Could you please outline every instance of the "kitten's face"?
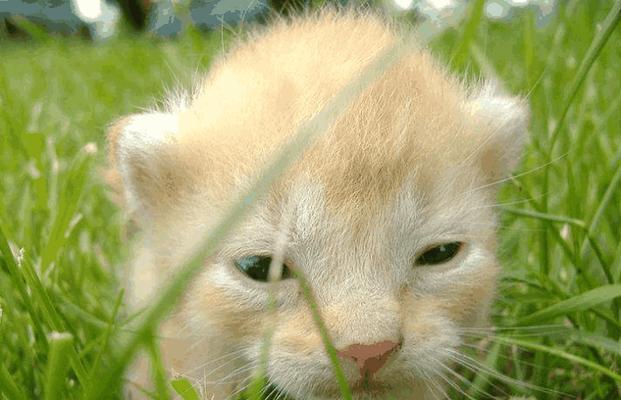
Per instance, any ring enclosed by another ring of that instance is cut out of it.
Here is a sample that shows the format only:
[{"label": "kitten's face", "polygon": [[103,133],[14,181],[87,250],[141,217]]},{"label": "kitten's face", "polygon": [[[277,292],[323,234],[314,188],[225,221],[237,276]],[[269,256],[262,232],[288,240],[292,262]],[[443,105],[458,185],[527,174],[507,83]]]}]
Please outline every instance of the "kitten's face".
[{"label": "kitten's face", "polygon": [[[352,360],[342,359],[341,363],[350,384],[358,394],[371,392],[382,398],[396,390],[404,390],[445,372],[451,365],[451,357],[461,342],[461,328],[472,326],[483,319],[494,287],[497,267],[494,257],[493,236],[494,221],[489,208],[490,199],[475,190],[468,192],[462,188],[419,193],[413,179],[407,181],[386,205],[364,215],[347,214],[346,210],[327,204],[325,190],[320,183],[304,182],[294,186],[287,199],[289,207],[258,206],[253,216],[223,244],[221,252],[207,267],[194,286],[190,312],[199,331],[202,322],[211,325],[214,320],[238,321],[231,324],[220,324],[219,335],[238,336],[232,341],[245,350],[248,362],[258,362],[266,328],[274,329],[269,356],[268,378],[275,385],[298,398],[318,397],[338,398],[338,390],[329,360],[299,284],[295,279],[286,279],[275,285],[279,308],[273,317],[268,311],[268,283],[259,282],[248,277],[236,267],[234,262],[250,255],[272,255],[283,228],[278,220],[289,219],[287,238],[283,247],[283,257],[287,266],[303,273],[312,288],[321,313],[337,351],[354,344],[370,344],[389,341],[399,344],[365,390],[360,370]],[[461,242],[461,248],[454,257],[434,265],[417,265],[417,260],[428,249],[440,244]],[[439,185],[451,182],[453,178],[437,176]],[[280,214],[275,210],[288,210],[290,216]]]},{"label": "kitten's face", "polygon": [[[519,100],[496,95],[488,89],[468,92],[434,65],[427,54],[417,52],[395,65],[346,109],[335,123],[253,207],[249,217],[225,239],[188,290],[179,313],[184,324],[178,331],[206,344],[191,353],[196,365],[204,365],[218,353],[241,354],[232,365],[242,368],[227,379],[238,382],[245,378],[243,364],[257,365],[266,331],[272,330],[267,373],[274,386],[297,398],[339,398],[338,385],[308,304],[295,278],[269,283],[260,274],[241,268],[266,257],[282,258],[286,267],[306,278],[356,398],[380,399],[430,391],[440,375],[447,375],[464,330],[484,320],[494,290],[496,275],[493,204],[496,184],[516,162],[527,114]],[[339,23],[317,21],[292,33],[282,26],[247,49],[243,47],[213,71],[201,91],[183,110],[137,116],[122,121],[112,130],[113,158],[121,178],[128,204],[136,212],[145,236],[137,263],[156,273],[153,284],[132,283],[146,297],[151,296],[249,185],[287,139],[360,71],[375,54],[394,40],[394,35],[376,20],[348,18]],[[381,354],[382,363],[371,371],[347,354],[351,346],[390,343],[390,350]],[[333,37],[335,29],[343,34],[339,49],[326,47],[321,35]],[[268,311],[270,289],[276,297],[275,314]],[[303,42],[284,51],[282,45]]]}]

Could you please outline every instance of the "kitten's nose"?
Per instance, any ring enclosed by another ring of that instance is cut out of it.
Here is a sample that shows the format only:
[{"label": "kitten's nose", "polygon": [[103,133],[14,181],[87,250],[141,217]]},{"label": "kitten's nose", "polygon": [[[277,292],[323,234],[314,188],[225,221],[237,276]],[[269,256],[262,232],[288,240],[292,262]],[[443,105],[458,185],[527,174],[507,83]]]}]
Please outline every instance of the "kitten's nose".
[{"label": "kitten's nose", "polygon": [[385,364],[389,356],[398,348],[399,344],[391,341],[383,341],[369,345],[357,344],[351,345],[344,349],[338,351],[338,355],[343,358],[347,358],[355,361],[363,377],[374,374],[376,372]]}]

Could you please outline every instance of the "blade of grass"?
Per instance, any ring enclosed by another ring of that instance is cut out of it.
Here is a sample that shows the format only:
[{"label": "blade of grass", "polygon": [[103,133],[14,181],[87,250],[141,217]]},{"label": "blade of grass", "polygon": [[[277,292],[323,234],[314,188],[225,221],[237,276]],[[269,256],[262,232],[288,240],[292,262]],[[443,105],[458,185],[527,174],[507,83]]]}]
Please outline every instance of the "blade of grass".
[{"label": "blade of grass", "polygon": [[263,336],[260,352],[258,366],[255,370],[253,379],[245,393],[250,400],[261,400],[263,391],[268,383],[267,376],[269,357],[269,352],[278,316],[278,309],[276,297],[277,286],[273,285],[281,279],[284,262],[284,254],[290,227],[291,207],[287,205],[283,213],[278,231],[274,238],[274,243],[272,251],[272,260],[269,267],[269,278],[268,295],[267,314],[269,322]]},{"label": "blade of grass", "polygon": [[155,383],[156,397],[159,400],[166,400],[171,398],[168,388],[166,374],[159,345],[159,343],[154,335],[147,340],[147,348],[150,356],[151,374]]},{"label": "blade of grass", "polygon": [[526,210],[518,209],[507,207],[503,207],[502,210],[509,213],[516,215],[532,218],[548,221],[563,223],[585,229],[585,223],[581,220],[568,217],[535,211]]},{"label": "blade of grass", "polygon": [[[37,316],[39,314],[34,308],[33,303],[39,304],[42,310],[41,315],[52,329],[56,331],[60,331],[64,330],[64,324],[47,292],[35,272],[28,257],[24,257],[20,264],[15,260],[10,249],[4,233],[4,229],[0,220],[0,251],[4,256],[5,263],[9,268],[9,272],[15,283],[31,316],[31,320],[36,331],[43,337],[45,337],[42,327]],[[74,347],[70,346],[69,352],[72,366],[78,378],[81,383],[85,382],[87,376],[86,371]]]},{"label": "blade of grass", "polygon": [[590,240],[588,238],[592,236],[597,228],[600,221],[611,201],[615,192],[618,188],[621,182],[621,163],[618,163],[612,178],[609,183],[603,196],[602,197],[594,215],[586,231],[586,236],[582,244],[580,251],[581,256],[584,257]]},{"label": "blade of grass", "polygon": [[72,346],[73,337],[67,333],[54,332],[49,336],[50,348],[46,370],[46,375],[44,387],[44,400],[55,400],[63,398],[62,394],[70,364],[70,349]]},{"label": "blade of grass", "polygon": [[8,270],[10,278],[13,282],[15,287],[19,293],[23,304],[32,318],[33,327],[36,333],[41,337],[45,337],[44,332],[38,318],[35,317],[37,314],[35,310],[26,285],[22,276],[22,273],[17,261],[14,257],[9,245],[4,224],[1,220],[0,222],[0,253]]},{"label": "blade of grass", "polygon": [[184,400],[200,400],[200,397],[198,393],[189,381],[185,378],[179,378],[171,380],[171,385],[177,394]]},{"label": "blade of grass", "polygon": [[28,399],[25,395],[14,381],[10,374],[5,367],[4,363],[0,363],[0,394],[4,394],[7,399],[24,400]]},{"label": "blade of grass", "polygon": [[587,332],[586,332],[573,329],[568,332],[563,334],[568,336],[570,340],[574,341],[581,344],[586,345],[593,347],[602,349],[615,355],[621,358],[621,343],[604,336]]},{"label": "blade of grass", "polygon": [[[602,30],[595,35],[587,52],[581,63],[579,68],[570,86],[569,94],[564,104],[559,118],[552,132],[546,157],[548,162],[553,158],[554,150],[559,134],[563,127],[570,108],[573,104],[577,94],[594,62],[601,52],[618,23],[621,16],[621,0],[617,0],[612,7],[604,21]],[[547,224],[542,224],[543,231],[540,235],[540,257],[543,269],[546,275],[549,273],[549,250],[547,230]],[[550,167],[544,169],[542,188],[543,193],[549,193]],[[548,210],[548,196],[544,196],[542,200],[541,211],[547,214]],[[604,272],[607,273],[607,268],[604,268]]]},{"label": "blade of grass", "polygon": [[471,3],[471,6],[461,34],[458,40],[456,40],[456,44],[451,56],[453,66],[460,69],[464,63],[471,44],[473,42],[477,32],[477,29],[480,24],[483,14],[485,0],[476,0]]},{"label": "blade of grass", "polygon": [[314,321],[319,331],[325,349],[335,370],[335,374],[344,400],[351,400],[352,396],[346,380],[339,363],[336,350],[333,345],[327,328],[324,322],[315,298],[311,288],[304,276],[300,273],[296,271],[296,277],[300,285],[303,295],[307,301]]},{"label": "blade of grass", "polygon": [[602,28],[594,37],[588,50],[581,63],[572,83],[571,83],[568,96],[564,104],[558,121],[551,135],[551,139],[549,151],[549,156],[552,155],[558,136],[564,125],[565,120],[578,92],[593,64],[597,58],[621,19],[621,0],[616,0],[602,24]]},{"label": "blade of grass", "polygon": [[89,164],[93,157],[83,149],[78,155],[74,161],[65,180],[65,184],[61,192],[57,208],[57,213],[53,222],[47,243],[41,254],[41,270],[45,272],[49,266],[56,258],[67,239],[67,230],[73,217],[77,211],[81,197],[86,185],[87,172],[90,171]]},{"label": "blade of grass", "polygon": [[[21,264],[24,278],[29,287],[33,297],[33,301],[40,305],[42,310],[41,313],[46,323],[55,331],[64,331],[67,327],[62,317],[57,310],[54,302],[49,295],[47,290],[42,283],[33,267],[32,262],[26,254]],[[70,357],[72,367],[78,379],[81,383],[85,382],[87,378],[87,373],[82,361],[79,357],[77,352],[72,344],[68,350]]]},{"label": "blade of grass", "polygon": [[589,309],[603,303],[611,301],[620,296],[621,296],[621,283],[614,285],[608,285],[596,288],[557,303],[520,319],[517,324],[518,326],[537,324],[564,315],[575,312]]},{"label": "blade of grass", "polygon": [[[535,211],[517,209],[513,208],[505,207],[502,210],[512,214],[546,221],[564,223],[578,228],[584,231],[586,238],[591,246],[600,264],[602,271],[608,282],[610,284],[615,282],[614,278],[611,273],[608,262],[604,258],[603,253],[595,240],[589,233],[584,221],[568,217]],[[585,270],[583,270],[585,279],[589,278]],[[588,282],[591,287],[597,286],[592,282]],[[576,263],[577,268],[581,266]]]},{"label": "blade of grass", "polygon": [[95,373],[99,370],[101,362],[104,352],[109,350],[109,342],[113,331],[116,324],[116,319],[121,306],[124,295],[124,291],[125,290],[121,289],[118,294],[114,305],[112,313],[104,332],[102,345],[100,346],[100,350],[97,354],[89,375],[89,381],[95,380]]},{"label": "blade of grass", "polygon": [[586,367],[599,372],[610,377],[616,381],[621,383],[621,375],[603,366],[584,358],[559,349],[524,340],[503,336],[497,336],[496,340],[509,344],[520,346],[520,347],[533,350],[539,352],[547,353],[565,359],[574,363],[580,364]]}]

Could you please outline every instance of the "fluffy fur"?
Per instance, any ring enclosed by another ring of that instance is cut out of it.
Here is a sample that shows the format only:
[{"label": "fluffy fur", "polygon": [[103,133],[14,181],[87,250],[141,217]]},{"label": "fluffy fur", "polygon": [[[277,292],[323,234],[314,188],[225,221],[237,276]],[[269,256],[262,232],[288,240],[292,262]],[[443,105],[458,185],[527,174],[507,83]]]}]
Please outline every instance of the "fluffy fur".
[{"label": "fluffy fur", "polygon": [[[495,255],[495,218],[493,210],[496,184],[517,162],[527,123],[527,112],[523,100],[497,93],[492,86],[467,87],[449,74],[423,50],[412,50],[379,78],[345,109],[327,133],[309,148],[258,203],[245,223],[226,239],[195,280],[177,310],[161,327],[163,354],[169,373],[186,375],[208,395],[223,400],[244,386],[258,360],[264,329],[271,325],[275,330],[269,354],[268,379],[281,390],[298,399],[336,399],[340,395],[317,330],[295,279],[269,284],[252,281],[234,268],[233,261],[248,255],[272,255],[279,235],[284,238],[283,256],[287,263],[302,271],[310,283],[336,348],[391,340],[402,344],[365,389],[360,383],[360,374],[352,360],[341,360],[356,399],[432,399],[439,394],[438,377],[450,363],[450,353],[460,346],[462,329],[484,322],[494,291],[498,267]],[[130,305],[136,308],[147,304],[203,236],[304,121],[313,116],[383,50],[395,43],[400,33],[377,17],[347,12],[328,12],[278,23],[240,44],[214,65],[194,95],[168,110],[125,117],[110,128],[111,178],[142,231],[128,279]],[[456,240],[465,244],[454,260],[439,266],[415,266],[415,259],[431,246]],[[128,378],[141,385],[149,386],[146,362],[141,360]],[[275,321],[267,313],[268,285],[275,285],[278,307]]]}]

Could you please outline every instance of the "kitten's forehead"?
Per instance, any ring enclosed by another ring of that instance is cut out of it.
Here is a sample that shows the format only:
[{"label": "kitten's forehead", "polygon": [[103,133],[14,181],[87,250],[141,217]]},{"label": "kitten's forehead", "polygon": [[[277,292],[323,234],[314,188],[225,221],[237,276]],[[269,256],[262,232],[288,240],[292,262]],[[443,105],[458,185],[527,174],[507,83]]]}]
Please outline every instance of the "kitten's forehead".
[{"label": "kitten's forehead", "polygon": [[[435,180],[424,179],[415,171],[405,174],[403,178],[391,183],[394,187],[389,188],[383,193],[376,188],[363,192],[365,186],[344,195],[341,188],[337,188],[316,177],[305,175],[297,177],[287,188],[281,186],[276,191],[278,196],[271,196],[273,214],[271,218],[273,226],[284,219],[299,239],[317,240],[319,236],[327,240],[333,240],[340,237],[352,242],[369,241],[374,242],[409,237],[413,232],[419,234],[430,234],[433,230],[438,231],[459,230],[459,226],[466,224],[477,215],[472,204],[484,204],[487,200],[484,195],[464,173],[463,169],[453,168],[442,171],[436,171]],[[343,186],[352,188],[353,183],[344,182]],[[382,176],[375,179],[381,182]],[[288,194],[283,196],[283,191]]]},{"label": "kitten's forehead", "polygon": [[[202,162],[206,157],[217,171],[209,170],[209,174],[227,175],[229,171],[245,170],[237,173],[253,173],[259,170],[306,124],[343,90],[380,51],[394,43],[394,33],[375,20],[362,21],[345,19],[334,27],[327,26],[312,28],[294,40],[284,40],[278,30],[258,43],[262,51],[253,48],[253,68],[242,62],[244,52],[215,67],[200,94],[182,117],[180,141],[185,143],[193,154],[201,149],[208,154],[199,158]],[[384,202],[396,193],[410,174],[416,170],[421,184],[424,178],[434,179],[434,172],[466,158],[476,144],[475,128],[463,105],[467,98],[462,85],[439,68],[427,53],[415,51],[391,67],[342,110],[326,132],[321,132],[289,174],[289,180],[309,173],[325,185],[327,202],[355,203],[362,199]],[[327,46],[322,37],[333,29],[341,31],[343,48],[351,52],[344,55],[340,47]],[[372,34],[377,46],[368,46],[357,33]],[[280,47],[282,43],[291,43],[285,51],[272,49],[272,39]],[[316,60],[332,60],[320,64]]]}]

